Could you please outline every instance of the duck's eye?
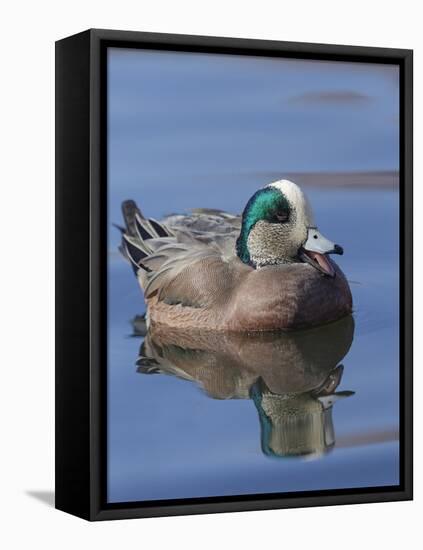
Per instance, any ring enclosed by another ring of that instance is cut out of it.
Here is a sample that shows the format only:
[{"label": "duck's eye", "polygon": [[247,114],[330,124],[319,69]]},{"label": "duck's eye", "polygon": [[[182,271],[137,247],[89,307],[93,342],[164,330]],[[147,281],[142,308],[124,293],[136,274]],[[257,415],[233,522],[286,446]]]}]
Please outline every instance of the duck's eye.
[{"label": "duck's eye", "polygon": [[274,223],[283,223],[289,220],[289,211],[287,210],[279,210],[273,215],[273,219]]}]

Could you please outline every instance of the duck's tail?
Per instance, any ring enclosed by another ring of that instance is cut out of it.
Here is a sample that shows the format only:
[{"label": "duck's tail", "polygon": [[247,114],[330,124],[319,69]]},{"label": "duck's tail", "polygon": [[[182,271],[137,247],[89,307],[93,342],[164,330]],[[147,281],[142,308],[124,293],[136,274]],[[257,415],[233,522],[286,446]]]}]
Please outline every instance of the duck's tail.
[{"label": "duck's tail", "polygon": [[162,224],[152,218],[145,218],[133,200],[127,200],[122,203],[122,211],[125,227],[115,226],[122,232],[122,241],[119,249],[125,258],[129,260],[137,276],[139,269],[146,271],[151,271],[148,267],[143,265],[143,260],[151,255],[154,251],[147,241],[164,238],[173,236],[169,229]]}]

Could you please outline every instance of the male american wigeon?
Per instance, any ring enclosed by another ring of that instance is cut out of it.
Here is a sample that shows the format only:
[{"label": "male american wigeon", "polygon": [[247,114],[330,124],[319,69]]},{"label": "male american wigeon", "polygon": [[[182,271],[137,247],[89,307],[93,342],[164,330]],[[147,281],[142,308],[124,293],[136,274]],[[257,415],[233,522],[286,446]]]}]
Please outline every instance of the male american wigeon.
[{"label": "male american wigeon", "polygon": [[262,331],[311,327],[338,319],[352,312],[352,296],[347,280],[329,254],[343,254],[342,248],[324,237],[317,229],[309,202],[300,187],[288,180],[279,180],[260,189],[250,198],[241,217],[218,210],[198,209],[189,214],[169,216],[160,222],[144,217],[133,201],[125,201],[122,206],[125,223],[121,249],[132,264],[146,301],[148,322],[183,328],[197,328],[227,331]]}]

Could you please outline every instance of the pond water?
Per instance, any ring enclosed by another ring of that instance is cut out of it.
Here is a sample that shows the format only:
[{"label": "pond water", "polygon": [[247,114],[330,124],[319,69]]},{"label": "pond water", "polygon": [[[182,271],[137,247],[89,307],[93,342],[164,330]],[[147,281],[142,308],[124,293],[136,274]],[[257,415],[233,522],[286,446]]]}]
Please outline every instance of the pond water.
[{"label": "pond water", "polygon": [[[222,336],[218,338],[198,336],[180,342],[141,336],[140,317],[145,311],[143,297],[130,267],[117,253],[119,235],[110,222],[119,222],[118,206],[124,198],[135,198],[145,214],[158,218],[168,213],[198,206],[218,207],[239,213],[253,191],[266,182],[256,176],[218,187],[207,185],[179,185],[177,195],[173,182],[164,183],[152,193],[127,196],[114,192],[109,195],[109,248],[108,427],[108,502],[119,502],[382,486],[399,484],[399,290],[398,187],[305,187],[314,209],[316,221],[323,234],[344,247],[344,256],[336,259],[350,281],[354,302],[354,317],[304,334],[270,335],[255,338]],[[171,205],[164,197],[172,197]]]}]

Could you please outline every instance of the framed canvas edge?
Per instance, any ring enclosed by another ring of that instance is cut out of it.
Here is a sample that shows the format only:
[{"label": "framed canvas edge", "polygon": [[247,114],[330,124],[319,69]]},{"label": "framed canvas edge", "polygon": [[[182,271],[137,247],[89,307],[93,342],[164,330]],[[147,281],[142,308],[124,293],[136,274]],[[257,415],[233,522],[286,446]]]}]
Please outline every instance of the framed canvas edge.
[{"label": "framed canvas edge", "polygon": [[398,491],[386,492],[376,491],[371,493],[342,495],[336,495],[330,494],[326,495],[297,497],[289,496],[290,497],[271,498],[260,500],[236,500],[229,502],[223,496],[221,502],[211,503],[164,505],[139,507],[135,506],[128,507],[104,509],[100,508],[91,521],[100,521],[118,519],[129,519],[155,517],[165,517],[172,516],[243,512],[264,511],[268,510],[348,505],[407,501],[412,500],[412,494],[406,491]]},{"label": "framed canvas edge", "polygon": [[[70,512],[92,521],[99,520],[260,510],[409,500],[413,498],[412,485],[412,255],[412,50],[399,49],[267,41],[252,39],[224,38],[92,29],[80,34],[89,35],[89,129],[90,152],[87,179],[89,186],[89,275],[90,311],[89,366],[89,406],[86,412],[89,426],[89,463],[84,462],[81,469],[88,470],[89,483],[88,512],[85,505],[82,513]],[[370,488],[364,491],[311,492],[306,496],[287,495],[278,497],[271,495],[267,498],[241,497],[237,500],[223,497],[217,502],[146,504],[105,505],[103,481],[106,449],[104,445],[104,421],[102,403],[105,387],[104,341],[99,320],[104,319],[105,297],[99,276],[104,263],[101,253],[101,228],[106,215],[104,171],[106,161],[101,136],[105,129],[100,127],[100,121],[104,116],[104,88],[101,84],[102,56],[105,47],[116,44],[140,47],[205,50],[242,52],[246,55],[281,55],[306,56],[313,59],[319,56],[334,59],[340,58],[366,62],[399,63],[401,70],[401,130],[403,138],[401,149],[402,218],[401,239],[403,257],[402,296],[402,394],[406,399],[401,399],[401,461],[403,476],[399,488],[391,491],[382,488]]]}]

